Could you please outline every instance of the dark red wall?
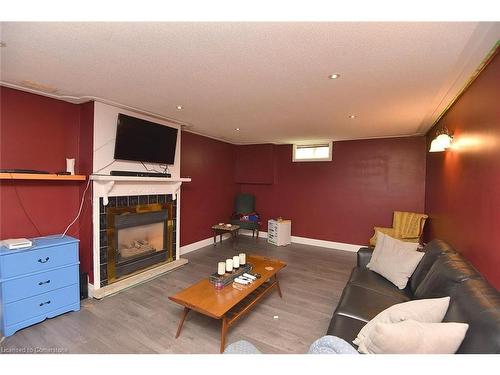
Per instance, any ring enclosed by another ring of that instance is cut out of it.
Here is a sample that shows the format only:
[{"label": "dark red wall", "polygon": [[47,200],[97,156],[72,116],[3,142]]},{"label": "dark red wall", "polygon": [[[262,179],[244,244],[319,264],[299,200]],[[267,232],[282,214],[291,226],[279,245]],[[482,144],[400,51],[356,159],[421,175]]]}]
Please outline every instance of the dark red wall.
[{"label": "dark red wall", "polygon": [[237,146],[237,151],[235,157],[235,181],[238,183],[265,184],[272,184],[275,180],[274,157],[274,145],[270,144],[256,144],[254,145],[243,145]]},{"label": "dark red wall", "polygon": [[427,154],[426,198],[426,210],[431,217],[426,235],[427,240],[434,238],[440,238],[448,242],[466,257],[496,288],[500,288],[500,118],[500,59],[498,54],[493,60],[432,130],[428,135],[428,143],[432,140],[436,129],[444,124],[454,133],[453,148],[445,152]]},{"label": "dark red wall", "polygon": [[425,153],[425,137],[412,137],[334,142],[333,162],[292,162],[292,145],[274,146],[275,184],[267,185],[242,184],[240,191],[255,194],[257,210],[263,218],[263,230],[267,230],[267,219],[279,216],[292,220],[292,235],[317,239],[356,244],[366,244],[373,233],[373,226],[391,226],[393,210],[424,212]]},{"label": "dark red wall", "polygon": [[[89,104],[81,106],[0,86],[1,123],[0,128],[0,168],[19,168],[45,170],[52,172],[65,170],[67,157],[76,158],[76,173],[88,173],[88,167],[92,162],[92,141],[88,139],[88,133],[92,134],[93,113]],[[62,233],[77,214],[83,182],[2,180],[0,187],[0,238],[31,237]],[[88,256],[88,241],[84,241],[80,256],[84,271],[92,263]],[[72,236],[80,237],[80,223],[77,222],[67,233]],[[80,126],[82,115],[86,125],[85,132]]]},{"label": "dark red wall", "polygon": [[238,186],[234,182],[234,168],[235,146],[230,144],[187,132],[182,132],[181,141],[181,177],[192,177],[192,182],[182,184],[181,192],[181,246],[205,239],[212,235],[211,226],[219,222],[227,222],[233,210],[233,199],[238,190]]}]

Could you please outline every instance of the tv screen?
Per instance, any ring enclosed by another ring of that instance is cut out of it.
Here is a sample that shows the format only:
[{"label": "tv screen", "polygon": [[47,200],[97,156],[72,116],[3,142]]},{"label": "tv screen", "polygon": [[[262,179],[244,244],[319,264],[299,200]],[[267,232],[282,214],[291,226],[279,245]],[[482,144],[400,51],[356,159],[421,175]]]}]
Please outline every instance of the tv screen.
[{"label": "tv screen", "polygon": [[119,113],[118,117],[114,156],[115,159],[166,164],[174,164],[175,155],[178,130],[174,128]]}]

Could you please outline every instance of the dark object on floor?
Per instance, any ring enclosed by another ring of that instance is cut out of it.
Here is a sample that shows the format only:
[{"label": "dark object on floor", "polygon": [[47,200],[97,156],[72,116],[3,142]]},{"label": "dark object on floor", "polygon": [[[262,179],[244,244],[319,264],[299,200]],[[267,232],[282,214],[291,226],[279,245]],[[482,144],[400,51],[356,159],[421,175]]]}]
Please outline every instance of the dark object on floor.
[{"label": "dark object on floor", "polygon": [[82,273],[80,273],[80,300],[87,299],[88,297],[88,274],[84,272]]},{"label": "dark object on floor", "polygon": [[449,308],[444,318],[443,322],[461,322],[469,324],[469,329],[457,353],[500,353],[500,293],[495,289],[459,254],[448,244],[440,240],[433,240],[424,247],[425,254],[413,274],[404,290],[400,290],[385,278],[366,268],[373,252],[373,248],[361,248],[358,252],[358,266],[354,268],[330,323],[327,334],[340,337],[351,343],[365,324],[383,310],[395,304],[415,299],[435,298],[449,296],[451,297]]},{"label": "dark object on floor", "polygon": [[234,212],[231,218],[230,223],[238,226],[242,229],[252,230],[252,237],[254,237],[256,231],[256,236],[258,239],[260,227],[260,216],[255,210],[255,197],[250,194],[243,193],[236,195],[234,203]]}]

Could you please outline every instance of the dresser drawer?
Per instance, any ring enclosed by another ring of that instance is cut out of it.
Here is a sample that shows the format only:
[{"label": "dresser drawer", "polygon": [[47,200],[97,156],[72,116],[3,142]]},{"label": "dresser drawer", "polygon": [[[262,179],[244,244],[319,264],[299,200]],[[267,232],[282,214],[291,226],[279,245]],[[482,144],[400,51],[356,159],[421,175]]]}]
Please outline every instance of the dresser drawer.
[{"label": "dresser drawer", "polygon": [[58,246],[43,248],[31,251],[26,251],[7,255],[0,257],[0,276],[4,279],[29,273],[46,271],[52,268],[78,263],[78,247],[77,243],[71,243]]},{"label": "dresser drawer", "polygon": [[5,325],[8,326],[27,320],[34,317],[47,314],[62,307],[79,302],[79,295],[78,284],[72,285],[18,301],[16,302],[8,303],[4,305],[4,315]]},{"label": "dresser drawer", "polygon": [[3,283],[2,288],[4,303],[9,303],[29,297],[44,293],[70,285],[79,283],[79,269],[78,265],[71,266],[29,276],[10,280]]}]

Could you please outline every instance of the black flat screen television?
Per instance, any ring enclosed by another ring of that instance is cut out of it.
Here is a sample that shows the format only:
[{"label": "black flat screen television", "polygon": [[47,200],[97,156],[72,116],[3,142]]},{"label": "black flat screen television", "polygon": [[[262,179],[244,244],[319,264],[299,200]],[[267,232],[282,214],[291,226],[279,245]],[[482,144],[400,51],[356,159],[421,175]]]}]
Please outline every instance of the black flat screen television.
[{"label": "black flat screen television", "polygon": [[174,164],[178,129],[129,116],[121,113],[118,116],[114,155],[115,159],[155,163],[166,164]]}]

